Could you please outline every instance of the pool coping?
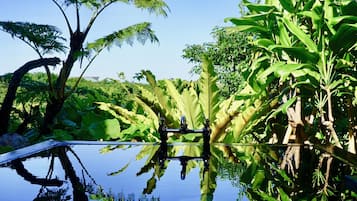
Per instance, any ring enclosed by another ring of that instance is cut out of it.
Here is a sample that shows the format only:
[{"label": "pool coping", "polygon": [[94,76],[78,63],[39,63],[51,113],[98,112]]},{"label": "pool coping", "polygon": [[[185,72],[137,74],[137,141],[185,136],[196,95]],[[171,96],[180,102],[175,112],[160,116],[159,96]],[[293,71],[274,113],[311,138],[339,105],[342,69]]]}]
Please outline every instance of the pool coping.
[{"label": "pool coping", "polygon": [[12,161],[20,158],[24,158],[43,151],[57,147],[63,146],[78,145],[137,145],[160,144],[158,143],[151,143],[131,142],[127,142],[105,141],[59,141],[51,139],[41,142],[18,149],[11,151],[6,153],[0,154],[0,165],[6,164]]},{"label": "pool coping", "polygon": [[69,143],[60,141],[52,140],[48,140],[46,141],[45,141],[35,144],[11,151],[0,155],[0,165],[2,165],[10,162],[19,158],[22,158],[27,157],[45,150],[50,149],[56,147],[69,145],[67,144]]}]

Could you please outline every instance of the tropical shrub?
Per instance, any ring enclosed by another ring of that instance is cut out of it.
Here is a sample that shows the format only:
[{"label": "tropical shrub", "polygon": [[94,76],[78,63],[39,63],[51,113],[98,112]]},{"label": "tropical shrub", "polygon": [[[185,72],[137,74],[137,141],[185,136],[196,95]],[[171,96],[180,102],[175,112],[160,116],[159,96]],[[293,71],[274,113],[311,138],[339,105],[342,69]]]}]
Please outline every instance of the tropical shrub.
[{"label": "tropical shrub", "polygon": [[[126,83],[111,79],[106,79],[98,81],[91,81],[84,78],[78,86],[76,90],[64,105],[62,110],[56,118],[56,122],[53,126],[53,135],[49,136],[58,139],[67,140],[71,139],[86,140],[108,140],[117,139],[120,132],[120,122],[111,115],[111,114],[104,112],[96,107],[95,102],[99,101],[117,105],[125,106],[128,103],[126,99],[128,86],[129,88],[131,83]],[[75,84],[76,80],[75,78],[69,80],[69,85]]]},{"label": "tropical shrub", "polygon": [[[356,153],[356,131],[352,128],[356,125],[355,110],[355,96],[356,82],[357,18],[357,13],[351,11],[357,9],[357,3],[353,1],[319,1],[268,0],[263,3],[258,4],[245,1],[245,5],[248,11],[246,15],[240,18],[228,18],[235,26],[228,29],[232,31],[247,31],[254,34],[255,39],[253,43],[257,49],[255,53],[256,59],[252,61],[247,80],[254,91],[261,91],[264,97],[275,97],[278,101],[278,106],[265,114],[267,122],[255,125],[258,130],[262,127],[267,128],[265,134],[272,137],[276,136],[278,142],[285,143],[293,142],[297,143],[332,144],[336,146],[339,151],[343,152],[342,148],[347,148],[349,152]],[[318,181],[320,189],[319,196],[324,199],[335,194],[329,190],[332,180],[332,159],[331,155],[336,153],[333,151],[320,156],[314,182]],[[292,171],[300,169],[300,147],[287,149],[286,157],[281,164],[280,168]],[[259,192],[260,198],[269,198],[265,192]],[[280,192],[285,197],[294,195]]]},{"label": "tropical shrub", "polygon": [[[284,107],[280,110],[287,115],[286,119],[290,122],[286,131],[282,133],[273,128],[271,133],[276,132],[282,142],[287,143],[291,135],[296,135],[297,140],[305,140],[309,137],[321,136],[325,142],[332,142],[339,146],[344,135],[348,132],[349,138],[354,138],[355,134],[350,128],[355,124],[353,115],[343,114],[343,110],[348,111],[353,109],[353,105],[349,104],[354,97],[355,87],[356,48],[357,44],[356,13],[350,11],[355,9],[357,5],[355,1],[340,1],[336,2],[328,1],[293,1],[287,0],[281,1],[269,0],[262,4],[257,4],[246,1],[245,4],[248,10],[247,15],[240,18],[228,18],[235,26],[229,29],[233,31],[247,31],[255,34],[255,40],[253,44],[260,50],[256,52],[257,58],[252,64],[248,79],[249,84],[260,91],[263,87],[266,91],[278,91],[277,96]],[[344,125],[344,128],[335,126],[335,118]],[[273,121],[277,113],[273,112],[269,119]],[[355,140],[350,140],[349,144],[355,144]]]},{"label": "tropical shrub", "polygon": [[[130,84],[110,79],[91,81],[88,79],[84,78],[77,88],[68,99],[63,108],[55,120],[53,127],[53,133],[45,138],[38,138],[38,130],[41,124],[45,111],[46,102],[48,98],[47,89],[47,75],[43,73],[34,73],[32,74],[26,74],[22,80],[18,89],[10,118],[10,125],[9,132],[17,132],[37,141],[49,138],[54,138],[60,140],[71,140],[75,139],[80,140],[105,140],[116,139],[117,135],[120,130],[119,122],[115,119],[110,119],[111,116],[97,109],[93,103],[100,101],[124,106],[128,103],[125,98]],[[11,74],[0,77],[0,84],[7,88],[9,80],[11,79]],[[69,86],[67,90],[71,90],[71,86],[76,84],[77,78],[70,78],[68,82]],[[6,92],[0,94],[2,97]],[[55,80],[56,76],[52,75]]]},{"label": "tropical shrub", "polygon": [[[164,118],[166,126],[170,128],[179,128],[181,116],[185,116],[189,128],[194,129],[202,129],[206,118],[210,122],[211,134],[211,142],[238,142],[248,135],[257,122],[263,121],[264,111],[274,106],[274,102],[268,100],[266,104],[259,98],[262,97],[259,93],[254,93],[250,86],[247,85],[238,95],[233,95],[227,99],[223,99],[220,95],[220,90],[217,86],[217,77],[212,64],[208,59],[204,59],[202,65],[202,70],[201,75],[197,82],[186,82],[179,80],[164,80],[156,81],[155,77],[150,71],[142,71],[142,77],[146,78],[148,85],[136,85],[135,93],[132,94],[132,105],[130,110],[108,103],[98,102],[98,108],[113,115],[123,123],[123,126],[121,139],[130,139],[130,135],[148,135],[145,133],[150,133],[156,137],[151,139],[159,140],[158,130],[160,118]],[[168,140],[191,141],[198,141],[202,138],[196,134],[188,134],[178,137],[175,135]],[[262,137],[258,136],[256,140],[261,140]],[[250,137],[249,141],[255,140]]]}]

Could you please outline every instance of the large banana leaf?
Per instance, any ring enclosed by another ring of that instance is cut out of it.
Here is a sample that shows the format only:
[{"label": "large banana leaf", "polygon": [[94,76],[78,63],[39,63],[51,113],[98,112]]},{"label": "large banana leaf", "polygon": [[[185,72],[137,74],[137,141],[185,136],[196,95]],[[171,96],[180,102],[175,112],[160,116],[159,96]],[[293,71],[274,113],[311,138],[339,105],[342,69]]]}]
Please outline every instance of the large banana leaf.
[{"label": "large banana leaf", "polygon": [[291,60],[295,59],[300,61],[302,63],[309,63],[313,64],[317,63],[320,57],[319,56],[316,52],[313,52],[307,51],[307,49],[303,47],[295,47],[285,46],[275,45],[271,45],[270,48],[271,51],[282,50],[288,54],[292,59]]},{"label": "large banana leaf", "polygon": [[278,24],[279,32],[279,43],[285,47],[291,47],[291,38],[290,38],[287,30],[283,23],[280,20],[276,23]]},{"label": "large banana leaf", "polygon": [[258,74],[258,81],[262,83],[267,83],[268,79],[269,81],[268,76],[271,76],[269,75],[274,74],[274,76],[278,78],[282,81],[285,81],[290,75],[291,74],[300,69],[307,68],[311,68],[312,66],[308,64],[298,64],[300,63],[294,64],[287,64],[283,62],[279,62],[281,63],[275,63],[267,69],[264,71]]},{"label": "large banana leaf", "polygon": [[179,125],[179,119],[178,114],[174,109],[172,103],[170,103],[170,100],[171,96],[166,95],[164,89],[160,88],[158,85],[154,75],[149,71],[142,71],[142,72],[145,76],[150,86],[150,89],[147,89],[141,88],[141,93],[135,95],[139,98],[150,107],[151,107],[154,112],[161,117],[164,117],[168,126],[173,127],[178,127]]},{"label": "large banana leaf", "polygon": [[295,5],[293,5],[293,1],[291,0],[279,0],[280,3],[284,9],[290,13],[295,13]]},{"label": "large banana leaf", "polygon": [[151,107],[150,107],[146,104],[140,99],[137,96],[136,98],[135,96],[134,101],[141,106],[144,110],[147,116],[151,117],[153,120],[155,124],[155,128],[156,130],[159,126],[159,116],[158,118],[157,113],[154,112]]},{"label": "large banana leaf", "polygon": [[230,20],[233,24],[237,25],[235,27],[231,27],[227,30],[230,31],[242,31],[253,32],[257,32],[263,34],[269,34],[270,32],[270,30],[257,23],[258,22],[248,19],[244,19],[230,18],[226,20]]},{"label": "large banana leaf", "polygon": [[185,104],[182,100],[181,94],[180,94],[178,90],[174,84],[171,80],[164,80],[167,94],[170,98],[171,102],[171,108],[177,110],[177,119],[182,115],[186,115],[185,112]]},{"label": "large banana leaf", "polygon": [[203,112],[199,104],[198,97],[193,88],[188,88],[190,89],[185,89],[182,94],[182,101],[185,106],[185,109],[184,109],[187,122],[189,128],[196,129],[203,127],[204,120],[203,113]]},{"label": "large banana leaf", "polygon": [[330,45],[333,51],[337,53],[343,54],[349,51],[353,48],[357,48],[357,23],[353,24],[343,24],[338,30],[336,34],[332,37],[330,41]]},{"label": "large banana leaf", "polygon": [[212,129],[211,138],[211,142],[221,142],[223,138],[225,138],[228,132],[227,131],[228,126],[229,126],[234,118],[239,115],[239,107],[243,105],[245,103],[244,100],[240,101],[236,101],[234,100],[234,96],[233,96],[228,99],[224,101],[220,104],[220,109],[218,113],[217,111],[217,117],[215,123],[214,121],[214,126]]},{"label": "large banana leaf", "polygon": [[307,34],[302,31],[300,27],[295,24],[294,22],[290,21],[291,20],[287,18],[283,18],[282,21],[283,21],[285,25],[291,33],[297,37],[309,50],[309,51],[316,52],[318,51],[318,49],[316,45],[312,39]]},{"label": "large banana leaf", "polygon": [[216,84],[217,79],[218,79],[215,72],[214,71],[214,67],[212,63],[206,58],[203,59],[202,68],[202,72],[199,81],[199,86],[200,92],[199,97],[199,101],[203,110],[206,120],[207,118],[210,122],[214,122],[216,113],[219,109],[219,92],[218,88]]}]

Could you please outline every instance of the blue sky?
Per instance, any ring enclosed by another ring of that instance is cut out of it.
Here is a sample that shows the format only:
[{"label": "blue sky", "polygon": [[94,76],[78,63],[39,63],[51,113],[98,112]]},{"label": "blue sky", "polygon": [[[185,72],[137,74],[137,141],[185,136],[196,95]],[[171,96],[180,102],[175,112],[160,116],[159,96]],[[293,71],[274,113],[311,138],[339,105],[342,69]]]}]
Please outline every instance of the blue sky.
[{"label": "blue sky", "polygon": [[[182,58],[182,51],[187,45],[213,41],[211,34],[212,29],[216,26],[231,26],[223,21],[225,17],[239,17],[238,0],[165,0],[171,10],[168,14],[168,17],[157,16],[124,4],[118,3],[104,11],[95,24],[88,37],[88,42],[117,30],[139,22],[148,21],[152,23],[152,27],[160,41],[159,44],[146,43],[144,46],[136,41],[133,46],[125,45],[121,47],[114,46],[108,51],[106,50],[101,53],[86,73],[85,76],[93,76],[117,78],[117,72],[124,72],[127,79],[131,80],[133,75],[143,69],[151,70],[155,74],[158,79],[169,78],[181,78],[190,80],[195,78],[188,73],[192,65]],[[0,21],[25,21],[43,24],[50,24],[59,27],[66,38],[68,36],[64,21],[60,13],[51,0],[7,0],[7,3],[3,2],[0,8]],[[3,32],[0,32],[0,75],[6,73],[11,72],[28,61],[38,57],[33,50],[20,41]],[[71,76],[78,76],[82,70],[76,65],[72,72]],[[83,8],[83,19],[84,21],[89,17]],[[47,56],[57,56],[63,59],[65,55],[61,54]],[[65,11],[70,14],[72,10],[69,9]]]}]

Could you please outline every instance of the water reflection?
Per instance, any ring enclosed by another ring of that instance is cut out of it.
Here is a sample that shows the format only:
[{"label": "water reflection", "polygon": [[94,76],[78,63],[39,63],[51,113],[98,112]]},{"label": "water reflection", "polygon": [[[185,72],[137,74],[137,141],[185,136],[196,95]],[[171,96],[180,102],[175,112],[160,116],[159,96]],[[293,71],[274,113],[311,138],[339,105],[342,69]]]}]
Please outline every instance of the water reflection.
[{"label": "water reflection", "polygon": [[[21,185],[30,185],[37,186],[34,193],[24,192],[14,197],[6,196],[8,192],[0,190],[1,200],[18,200],[25,195],[30,196],[34,200],[133,200],[200,200],[204,201],[217,200],[307,200],[356,200],[356,192],[355,165],[351,160],[356,160],[356,156],[325,147],[317,147],[295,145],[287,146],[265,145],[235,145],[215,144],[208,146],[201,144],[193,143],[173,145],[167,144],[155,145],[137,144],[97,146],[91,145],[82,145],[58,147],[26,158],[18,159],[6,164],[1,165],[0,172],[2,178],[6,178],[7,170],[14,170],[18,178],[22,178],[24,182]],[[32,168],[33,164],[42,164],[41,160],[47,160],[47,166],[41,165],[41,171],[36,168]],[[11,180],[7,181],[7,185],[17,185],[21,190],[20,182],[14,183],[14,175]],[[343,161],[343,157],[351,161]]]},{"label": "water reflection", "polygon": [[10,168],[15,170],[17,174],[27,181],[33,184],[41,186],[41,187],[37,195],[33,200],[37,201],[44,200],[68,200],[70,199],[67,193],[68,190],[64,184],[66,180],[61,180],[56,177],[54,178],[52,177],[54,168],[55,158],[59,159],[66,176],[69,180],[73,190],[72,193],[72,199],[75,201],[85,201],[89,199],[86,194],[87,190],[83,182],[81,182],[70,160],[67,155],[67,151],[71,149],[68,147],[57,147],[46,153],[42,153],[31,157],[51,157],[47,175],[43,178],[39,178],[32,173],[28,169],[27,170],[23,162],[27,159],[17,159],[9,163],[8,165]]},{"label": "water reflection", "polygon": [[179,156],[169,156],[168,153],[169,152],[167,143],[166,142],[160,144],[158,159],[159,164],[160,168],[164,169],[165,167],[165,161],[175,160],[179,160],[182,168],[181,169],[180,177],[183,181],[186,177],[187,171],[187,166],[189,161],[197,161],[202,160],[204,165],[203,174],[203,176],[208,169],[209,168],[210,148],[211,147],[203,145],[203,149],[202,154],[199,156],[189,156],[185,155]]}]

